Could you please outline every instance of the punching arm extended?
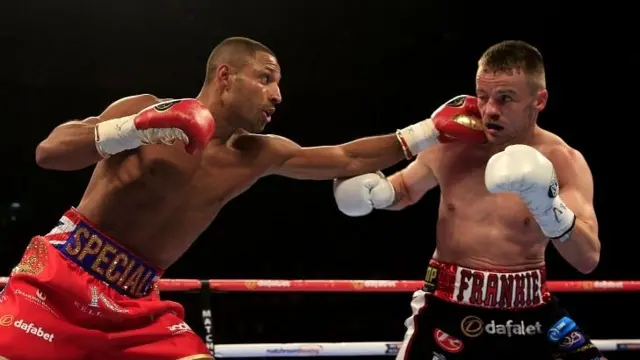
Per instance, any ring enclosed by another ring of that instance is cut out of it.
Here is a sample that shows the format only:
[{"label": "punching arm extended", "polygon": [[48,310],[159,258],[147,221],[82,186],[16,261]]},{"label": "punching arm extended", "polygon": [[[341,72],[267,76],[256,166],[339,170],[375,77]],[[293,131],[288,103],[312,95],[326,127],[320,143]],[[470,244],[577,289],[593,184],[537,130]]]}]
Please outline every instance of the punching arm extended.
[{"label": "punching arm extended", "polygon": [[274,141],[278,143],[282,153],[286,154],[284,161],[274,166],[271,173],[297,179],[312,180],[328,180],[338,177],[347,177],[373,171],[391,166],[404,159],[405,155],[402,147],[396,135],[391,134],[387,135],[377,136],[363,138],[340,145],[332,146],[302,147],[287,139],[274,136]]},{"label": "punching arm extended", "polygon": [[462,141],[470,143],[483,143],[487,141],[480,124],[476,98],[464,95],[460,95],[450,100],[438,108],[429,118],[399,130],[394,134],[362,138],[342,145],[314,147],[301,147],[289,140],[281,138],[279,146],[285,155],[284,160],[272,169],[272,173],[294,178],[319,180],[348,177],[377,171],[392,166],[404,158],[411,159],[422,152],[442,142]]}]

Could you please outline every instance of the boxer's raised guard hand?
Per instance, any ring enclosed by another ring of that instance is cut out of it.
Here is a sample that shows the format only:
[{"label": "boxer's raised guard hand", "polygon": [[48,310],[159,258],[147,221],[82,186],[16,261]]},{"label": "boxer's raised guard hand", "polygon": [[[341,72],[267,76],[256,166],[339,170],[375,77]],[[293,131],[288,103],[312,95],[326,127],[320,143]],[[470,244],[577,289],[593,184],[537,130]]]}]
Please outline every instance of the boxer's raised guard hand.
[{"label": "boxer's raised guard hand", "polygon": [[396,135],[401,143],[405,152],[406,158],[411,158],[426,149],[436,144],[457,141],[481,144],[487,141],[486,136],[483,131],[482,122],[477,103],[477,98],[466,95],[459,95],[448,101],[433,112],[430,118],[408,127],[397,131]]},{"label": "boxer's raised guard hand", "polygon": [[363,216],[368,214],[374,209],[382,209],[391,205],[395,198],[395,192],[393,186],[385,177],[381,172],[361,175],[346,179],[338,179],[334,180],[334,196],[339,210],[346,215],[353,217]]},{"label": "boxer's raised guard hand", "polygon": [[95,141],[98,151],[106,157],[123,151],[136,148],[142,145],[155,144],[172,144],[177,140],[182,140],[186,145],[186,151],[190,153],[203,148],[211,138],[215,130],[215,121],[208,109],[196,99],[177,99],[153,105],[142,110],[137,114],[100,123],[95,127]]},{"label": "boxer's raised guard hand", "polygon": [[562,241],[567,240],[575,224],[575,215],[558,196],[559,188],[553,165],[545,156],[534,148],[526,145],[509,145],[505,150],[494,155],[488,161],[485,172],[485,184],[489,192],[494,193],[511,192],[520,196],[540,226],[545,236]]}]

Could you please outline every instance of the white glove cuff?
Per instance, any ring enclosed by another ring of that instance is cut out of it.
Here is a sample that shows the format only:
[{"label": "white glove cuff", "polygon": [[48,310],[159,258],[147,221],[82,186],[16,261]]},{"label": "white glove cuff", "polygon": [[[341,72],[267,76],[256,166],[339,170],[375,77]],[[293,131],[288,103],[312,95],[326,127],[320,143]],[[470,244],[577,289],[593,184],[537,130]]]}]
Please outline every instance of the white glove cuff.
[{"label": "white glove cuff", "polygon": [[556,240],[562,242],[568,240],[575,227],[576,217],[572,210],[570,210],[558,195],[552,201],[552,205],[548,210],[541,214],[536,216],[536,220],[540,226],[544,234],[552,240]]},{"label": "white glove cuff", "polygon": [[407,159],[411,159],[422,151],[434,145],[438,144],[438,139],[439,133],[435,127],[431,118],[397,131],[396,136],[401,144]]},{"label": "white glove cuff", "polygon": [[97,124],[94,129],[95,139],[95,144],[98,151],[105,158],[117,153],[127,150],[137,148],[143,144],[133,121],[136,115],[132,115],[126,117],[110,120]]}]

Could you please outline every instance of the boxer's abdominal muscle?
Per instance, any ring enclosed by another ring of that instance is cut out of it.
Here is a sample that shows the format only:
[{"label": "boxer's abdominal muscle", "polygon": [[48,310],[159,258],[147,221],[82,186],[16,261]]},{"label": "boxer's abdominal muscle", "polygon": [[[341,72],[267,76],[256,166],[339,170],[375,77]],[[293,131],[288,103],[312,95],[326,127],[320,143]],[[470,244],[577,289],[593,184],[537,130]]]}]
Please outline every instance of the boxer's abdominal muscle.
[{"label": "boxer's abdominal muscle", "polygon": [[266,168],[253,160],[239,157],[225,146],[211,144],[199,155],[189,155],[180,149],[184,155],[179,167],[159,161],[155,168],[142,172],[134,154],[117,156],[99,164],[77,209],[103,232],[150,263],[161,268],[166,268],[175,262],[213,221],[224,204],[244,191],[262,176]]}]

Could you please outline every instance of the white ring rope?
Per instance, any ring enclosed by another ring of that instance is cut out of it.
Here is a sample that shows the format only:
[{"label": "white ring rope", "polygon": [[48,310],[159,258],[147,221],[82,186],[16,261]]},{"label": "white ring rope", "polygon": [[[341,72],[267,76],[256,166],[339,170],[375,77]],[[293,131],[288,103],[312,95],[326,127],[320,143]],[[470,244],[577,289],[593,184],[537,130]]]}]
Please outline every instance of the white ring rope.
[{"label": "white ring rope", "polygon": [[[251,344],[223,344],[215,346],[215,356],[222,358],[234,358],[273,357],[314,357],[337,356],[395,356],[400,348],[401,342],[343,342],[341,343],[273,343]],[[640,350],[640,339],[609,339],[605,340],[592,340],[595,346],[602,351]]]}]

